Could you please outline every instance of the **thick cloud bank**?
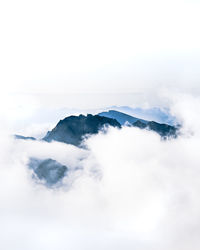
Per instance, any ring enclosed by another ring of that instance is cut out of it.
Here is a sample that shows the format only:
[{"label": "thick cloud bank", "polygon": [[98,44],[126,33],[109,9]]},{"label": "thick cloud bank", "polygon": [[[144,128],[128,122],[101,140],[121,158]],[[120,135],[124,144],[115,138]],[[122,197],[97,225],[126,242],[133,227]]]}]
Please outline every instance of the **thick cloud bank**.
[{"label": "thick cloud bank", "polygon": [[[55,250],[62,250],[66,249],[75,250],[109,249],[118,250],[126,249],[153,250],[198,250],[200,243],[199,237],[200,227],[200,201],[199,197],[200,181],[200,156],[199,152],[200,144],[200,122],[199,118],[200,100],[186,96],[182,96],[174,102],[172,109],[174,113],[183,124],[182,135],[177,139],[163,141],[156,133],[126,126],[122,129],[110,128],[107,133],[100,133],[87,139],[85,143],[88,149],[80,149],[70,145],[55,142],[51,143],[36,141],[17,141],[2,134],[1,138],[0,175],[0,238],[0,248],[6,250],[42,250],[46,249]],[[36,183],[31,177],[31,171],[27,166],[29,157],[34,157],[42,159],[52,158],[65,165],[71,170],[71,174],[65,177],[62,188],[50,189]]]}]

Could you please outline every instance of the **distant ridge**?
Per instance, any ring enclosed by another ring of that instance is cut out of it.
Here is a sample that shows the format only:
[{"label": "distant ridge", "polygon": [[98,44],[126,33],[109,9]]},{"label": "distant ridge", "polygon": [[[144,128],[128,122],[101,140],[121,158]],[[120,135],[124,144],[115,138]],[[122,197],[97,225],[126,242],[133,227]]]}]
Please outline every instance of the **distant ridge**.
[{"label": "distant ridge", "polygon": [[122,125],[123,125],[128,122],[128,123],[132,124],[136,122],[136,121],[140,121],[145,124],[148,122],[148,121],[135,117],[132,116],[115,110],[110,110],[108,111],[99,113],[99,114],[97,115],[106,117],[110,118],[115,119]]},{"label": "distant ridge", "polygon": [[168,124],[173,126],[177,124],[177,122],[176,117],[175,117],[170,114],[170,110],[166,108],[152,107],[154,108],[145,108],[135,107],[135,108],[127,106],[113,106],[107,109],[108,110],[115,110],[129,115],[134,117],[138,117],[141,119],[149,121],[154,121],[163,124]]},{"label": "distant ridge", "polygon": [[15,135],[17,134],[14,135],[15,139],[28,140],[36,140],[36,138],[32,137],[27,137],[20,135]]}]

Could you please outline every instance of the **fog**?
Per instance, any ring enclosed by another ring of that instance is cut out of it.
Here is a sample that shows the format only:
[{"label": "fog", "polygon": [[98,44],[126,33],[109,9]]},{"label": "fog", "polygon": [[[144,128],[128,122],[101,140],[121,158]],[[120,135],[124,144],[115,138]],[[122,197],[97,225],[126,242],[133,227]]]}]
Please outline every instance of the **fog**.
[{"label": "fog", "polygon": [[[0,217],[1,221],[0,230],[1,239],[0,244],[2,249],[6,250],[45,249],[70,249],[74,250],[83,249],[142,249],[167,249],[178,250],[199,249],[200,213],[199,190],[200,186],[199,181],[200,174],[199,167],[200,158],[199,153],[199,122],[198,113],[200,106],[200,99],[186,95],[172,98],[170,108],[182,124],[182,135],[177,139],[163,141],[156,133],[129,127],[125,127],[121,129],[109,128],[106,133],[102,132],[85,140],[86,149],[82,149],[69,145],[56,142],[48,143],[40,141],[17,141],[2,132],[1,137],[0,180]],[[27,165],[29,156],[44,159],[50,157],[67,166],[72,172],[64,178],[62,187],[51,189],[35,182]]]}]

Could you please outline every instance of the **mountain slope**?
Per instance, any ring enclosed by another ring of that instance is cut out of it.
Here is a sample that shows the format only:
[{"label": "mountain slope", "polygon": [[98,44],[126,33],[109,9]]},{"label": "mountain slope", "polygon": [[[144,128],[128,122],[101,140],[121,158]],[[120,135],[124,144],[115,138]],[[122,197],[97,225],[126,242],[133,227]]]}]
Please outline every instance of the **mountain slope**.
[{"label": "mountain slope", "polygon": [[141,119],[149,121],[154,121],[163,124],[168,124],[173,126],[173,125],[177,123],[176,120],[176,118],[170,114],[170,111],[166,108],[152,107],[154,108],[146,108],[146,109],[138,107],[134,108],[127,106],[113,106],[108,109],[110,110],[115,110],[129,115],[134,117],[138,117]]},{"label": "mountain slope", "polygon": [[29,162],[29,166],[33,171],[33,178],[38,179],[43,182],[46,186],[50,187],[54,185],[59,183],[63,178],[66,174],[68,170],[69,169],[65,166],[56,161],[49,158],[44,160],[34,158],[30,158]]},{"label": "mountain slope", "polygon": [[102,112],[97,115],[102,116],[110,118],[115,119],[122,125],[123,125],[127,122],[131,124],[139,120],[140,121],[144,123],[147,123],[148,121],[138,118],[134,117],[118,111],[114,110],[110,110],[106,112]]},{"label": "mountain slope", "polygon": [[162,124],[152,121],[146,123],[146,124],[138,120],[134,123],[133,124],[134,127],[137,127],[141,129],[148,129],[153,131],[157,133],[162,137],[164,138],[171,137],[176,137],[178,129],[176,127],[166,124]]},{"label": "mountain slope", "polygon": [[117,122],[117,120],[104,117],[96,115],[92,115],[88,114],[87,116],[82,115],[76,116],[71,116],[67,117],[63,120],[60,120],[59,122],[53,130],[48,132],[46,136],[42,139],[48,142],[53,141],[57,141],[75,145],[75,146],[79,146],[84,136],[88,134],[95,134],[104,126],[108,126],[108,125],[120,128],[121,126],[119,122]]}]

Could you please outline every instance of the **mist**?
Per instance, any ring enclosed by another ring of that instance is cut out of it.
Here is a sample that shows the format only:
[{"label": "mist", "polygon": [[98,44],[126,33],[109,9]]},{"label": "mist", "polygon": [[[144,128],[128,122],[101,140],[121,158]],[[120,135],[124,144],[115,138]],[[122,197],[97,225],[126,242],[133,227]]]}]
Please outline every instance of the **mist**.
[{"label": "mist", "polygon": [[[85,149],[81,149],[71,145],[56,142],[48,143],[40,141],[18,141],[7,135],[1,135],[0,180],[0,211],[1,223],[0,228],[1,240],[0,244],[2,249],[8,250],[43,249],[103,249],[166,249],[179,250],[198,249],[200,225],[199,179],[200,175],[199,166],[200,157],[198,152],[200,135],[198,113],[200,106],[200,99],[187,95],[172,99],[170,108],[182,124],[181,135],[176,139],[163,141],[157,133],[127,126],[121,129],[109,128],[106,133],[101,131],[97,135],[89,137],[84,141]],[[72,173],[65,177],[60,188],[50,189],[36,182],[32,177],[31,171],[28,167],[28,157],[36,157],[41,159],[52,158],[67,166]]]}]

